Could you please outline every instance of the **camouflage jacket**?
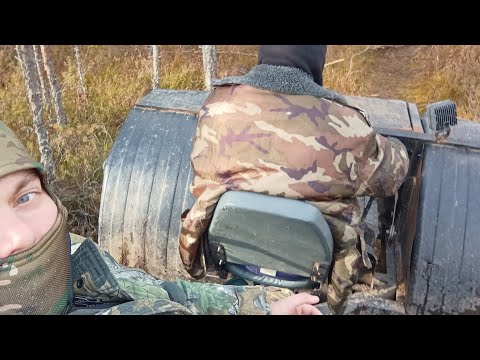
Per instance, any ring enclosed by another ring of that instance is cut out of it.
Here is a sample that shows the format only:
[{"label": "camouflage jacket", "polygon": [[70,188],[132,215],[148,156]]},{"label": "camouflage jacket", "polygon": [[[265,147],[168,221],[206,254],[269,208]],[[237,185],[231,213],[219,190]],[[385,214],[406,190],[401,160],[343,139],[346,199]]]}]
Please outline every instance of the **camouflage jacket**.
[{"label": "camouflage jacket", "polygon": [[199,119],[191,160],[195,175],[191,189],[197,200],[183,222],[180,238],[180,252],[183,263],[190,273],[198,275],[202,269],[195,269],[197,251],[201,236],[207,228],[216,204],[223,193],[229,190],[243,190],[309,201],[322,211],[330,227],[337,246],[342,243],[349,247],[361,240],[364,265],[371,267],[365,248],[360,221],[360,209],[356,197],[370,195],[384,197],[393,195],[401,185],[408,170],[408,155],[403,143],[389,140],[375,133],[369,123],[365,112],[348,105],[341,95],[327,90],[314,83],[308,75],[297,69],[260,64],[244,77],[226,79],[219,83],[206,101],[199,114]]},{"label": "camouflage jacket", "polygon": [[72,245],[72,280],[76,304],[82,306],[75,306],[70,313],[75,315],[88,314],[100,314],[104,315],[125,314],[139,315],[154,314],[198,314],[202,315],[213,314],[241,314],[265,315],[270,313],[268,296],[264,287],[255,286],[228,286],[206,283],[183,281],[167,282],[156,279],[139,269],[128,268],[118,264],[108,253],[102,250],[89,238],[79,244]]}]

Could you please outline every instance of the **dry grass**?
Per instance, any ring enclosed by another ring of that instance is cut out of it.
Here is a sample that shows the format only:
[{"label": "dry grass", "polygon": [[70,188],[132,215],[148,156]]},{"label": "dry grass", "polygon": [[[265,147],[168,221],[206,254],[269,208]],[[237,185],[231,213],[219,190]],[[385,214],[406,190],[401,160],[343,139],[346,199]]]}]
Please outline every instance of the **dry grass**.
[{"label": "dry grass", "polygon": [[[81,46],[81,58],[86,71],[87,99],[80,94],[72,46],[52,46],[52,55],[60,79],[65,110],[67,114],[68,126],[64,129],[54,125],[52,117],[45,113],[59,179],[57,187],[60,196],[70,211],[69,223],[73,230],[81,235],[96,237],[103,172],[102,166],[124,120],[135,103],[151,90],[151,61],[147,46]],[[480,47],[464,46],[427,46],[414,54],[415,77],[404,87],[407,91],[401,94],[408,100],[416,102],[422,107],[428,102],[450,98],[457,102],[460,116],[480,121]],[[31,116],[19,67],[16,61],[13,46],[0,46],[0,119],[12,127],[34,156],[39,157],[34,134],[31,125]],[[346,94],[359,95],[368,95],[368,84],[369,72],[374,71],[376,59],[381,56],[383,50],[374,48],[362,53],[366,46],[329,46],[327,62],[336,62],[326,67],[324,76],[325,86]],[[161,88],[201,90],[204,86],[201,52],[197,45],[161,46]],[[257,45],[222,45],[217,48],[219,77],[244,74],[257,63]]]},{"label": "dry grass", "polygon": [[448,46],[428,46],[417,52],[415,56],[419,75],[416,81],[412,84],[410,94],[413,102],[417,103],[420,109],[424,109],[425,104],[446,99],[453,99],[457,104],[459,117],[476,121],[480,121],[480,46],[458,46],[450,45]]},{"label": "dry grass", "polygon": [[[363,95],[365,90],[365,85],[361,76],[367,60],[366,57],[361,54],[366,48],[366,46],[357,45],[359,46],[331,46],[327,47],[327,63],[334,63],[334,64],[326,66],[323,74],[324,84],[326,88],[332,89],[344,94],[351,95]],[[343,61],[335,63],[333,62],[344,59]]]}]

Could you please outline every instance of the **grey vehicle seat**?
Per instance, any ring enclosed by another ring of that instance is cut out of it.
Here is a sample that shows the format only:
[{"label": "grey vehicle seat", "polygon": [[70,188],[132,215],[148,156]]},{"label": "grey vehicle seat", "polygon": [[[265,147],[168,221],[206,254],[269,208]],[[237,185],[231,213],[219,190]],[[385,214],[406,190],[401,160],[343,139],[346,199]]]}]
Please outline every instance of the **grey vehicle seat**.
[{"label": "grey vehicle seat", "polygon": [[259,284],[279,286],[293,289],[311,287],[325,281],[332,261],[333,241],[330,230],[321,212],[314,206],[303,201],[240,191],[228,191],[220,199],[215,210],[208,232],[208,242],[212,257],[217,265],[221,265],[228,271],[237,276]]}]

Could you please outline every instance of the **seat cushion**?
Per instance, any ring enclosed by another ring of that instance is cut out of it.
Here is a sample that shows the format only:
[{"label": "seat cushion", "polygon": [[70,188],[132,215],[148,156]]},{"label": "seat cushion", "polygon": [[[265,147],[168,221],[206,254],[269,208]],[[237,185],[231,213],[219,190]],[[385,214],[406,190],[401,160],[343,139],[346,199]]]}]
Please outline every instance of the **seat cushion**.
[{"label": "seat cushion", "polygon": [[211,248],[217,248],[220,244],[224,248],[227,263],[246,265],[254,265],[262,268],[262,274],[275,277],[278,272],[310,278],[313,265],[318,263],[323,272],[327,272],[332,261],[333,241],[330,230],[322,214],[316,207],[303,201],[271,196],[249,192],[237,191],[229,191],[222,196],[218,203],[209,228],[208,237]]}]

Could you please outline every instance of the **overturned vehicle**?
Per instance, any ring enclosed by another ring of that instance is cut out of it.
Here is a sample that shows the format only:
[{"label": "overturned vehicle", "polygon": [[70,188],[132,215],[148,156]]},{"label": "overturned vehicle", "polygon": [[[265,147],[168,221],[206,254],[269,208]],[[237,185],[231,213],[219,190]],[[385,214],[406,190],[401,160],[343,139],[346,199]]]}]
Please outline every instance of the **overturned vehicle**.
[{"label": "overturned vehicle", "polygon": [[[480,274],[476,271],[480,264],[480,222],[477,217],[480,212],[480,125],[457,118],[455,104],[449,101],[429,105],[421,118],[415,104],[402,101],[360,97],[348,97],[349,101],[368,112],[371,124],[378,133],[399,139],[407,147],[410,163],[408,175],[396,196],[383,203],[389,206],[386,216],[380,222],[378,201],[374,198],[362,198],[365,240],[377,263],[374,273],[364,277],[348,300],[345,314],[476,314],[480,312]],[[141,268],[153,276],[164,279],[188,277],[179,259],[178,242],[182,216],[193,204],[195,200],[189,189],[194,176],[189,162],[198,114],[209,93],[204,91],[180,91],[159,89],[152,91],[135,105],[123,125],[105,165],[100,214],[99,244],[123,265]],[[233,276],[252,283],[323,294],[332,260],[333,239],[322,213],[314,206],[302,201],[238,191],[228,191],[220,199],[204,240],[204,251],[208,253],[209,271],[205,280],[221,283]],[[324,302],[317,306],[327,315],[330,311]]]}]

